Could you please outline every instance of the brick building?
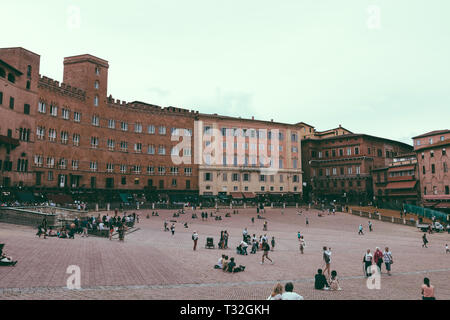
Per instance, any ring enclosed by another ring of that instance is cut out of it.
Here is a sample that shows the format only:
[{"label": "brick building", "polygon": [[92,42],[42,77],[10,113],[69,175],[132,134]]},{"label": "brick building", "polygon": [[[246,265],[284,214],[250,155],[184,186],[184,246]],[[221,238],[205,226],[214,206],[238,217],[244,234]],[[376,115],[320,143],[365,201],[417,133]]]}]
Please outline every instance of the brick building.
[{"label": "brick building", "polygon": [[[175,147],[182,139],[191,142],[196,112],[172,107],[165,108],[136,101],[128,103],[124,101],[115,100],[107,94],[108,70],[108,61],[89,55],[74,56],[64,59],[64,78],[63,83],[39,75],[40,57],[22,48],[0,49],[0,90],[2,113],[0,125],[0,158],[3,162],[2,176],[3,186],[32,186],[48,190],[88,189],[93,190],[117,189],[122,190],[156,190],[160,193],[173,194],[196,194],[198,190],[198,178],[197,167],[193,164],[190,147],[179,151]],[[178,152],[181,163],[174,164],[171,156]],[[174,131],[178,133],[180,139],[172,139]],[[18,169],[14,171],[16,161]],[[15,99],[10,103],[10,97]]]},{"label": "brick building", "polygon": [[372,175],[374,198],[378,206],[382,207],[389,206],[399,209],[404,203],[417,204],[420,202],[420,191],[418,173],[418,168],[416,155],[413,151],[412,153],[398,155],[393,157],[391,162],[388,166],[372,169]]},{"label": "brick building", "polygon": [[354,134],[341,127],[342,131],[325,135],[324,139],[319,135],[305,139],[302,143],[302,162],[305,169],[304,178],[305,200],[325,199],[347,202],[367,202],[373,200],[372,170],[388,166],[392,158],[399,154],[411,152],[413,147],[400,142],[363,134]]},{"label": "brick building", "polygon": [[299,199],[302,191],[301,142],[302,136],[312,127],[302,123],[294,125],[251,119],[243,119],[216,115],[200,114],[198,118],[201,121],[199,131],[203,133],[204,141],[200,142],[204,150],[198,149],[199,154],[209,152],[207,148],[214,142],[217,136],[218,157],[214,157],[215,153],[211,153],[212,159],[206,156],[199,165],[199,189],[201,195],[221,196],[230,195],[236,199],[253,199],[257,196],[272,195],[282,196],[291,195]]},{"label": "brick building", "polygon": [[449,157],[450,135],[450,130],[436,130],[428,133],[413,137],[414,145],[414,150],[417,156],[421,195],[423,205],[429,207],[440,209],[450,209],[450,175],[449,171],[450,161]]}]

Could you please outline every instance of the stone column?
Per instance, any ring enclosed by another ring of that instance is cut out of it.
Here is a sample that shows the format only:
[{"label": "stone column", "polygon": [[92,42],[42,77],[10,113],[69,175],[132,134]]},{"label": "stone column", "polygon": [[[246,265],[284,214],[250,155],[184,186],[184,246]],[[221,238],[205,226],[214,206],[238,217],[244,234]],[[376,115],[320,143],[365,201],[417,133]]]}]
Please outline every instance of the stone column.
[{"label": "stone column", "polygon": [[107,211],[110,211],[110,203],[107,203]]},{"label": "stone column", "polygon": [[273,203],[271,203],[271,207],[273,210]]},{"label": "stone column", "polygon": [[296,203],[296,209],[298,209],[298,203]]}]

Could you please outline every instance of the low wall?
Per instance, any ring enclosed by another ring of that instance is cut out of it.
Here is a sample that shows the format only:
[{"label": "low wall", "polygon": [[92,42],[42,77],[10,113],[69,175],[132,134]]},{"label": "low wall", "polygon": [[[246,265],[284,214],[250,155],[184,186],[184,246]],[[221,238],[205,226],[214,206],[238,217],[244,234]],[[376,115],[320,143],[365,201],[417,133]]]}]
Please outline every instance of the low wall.
[{"label": "low wall", "polygon": [[48,224],[50,226],[54,226],[58,225],[58,218],[56,214],[51,214],[34,211],[23,209],[16,208],[12,208],[6,207],[8,208],[0,208],[0,222],[37,227],[43,221],[44,217],[47,218]]},{"label": "low wall", "polygon": [[416,220],[405,219],[394,217],[389,216],[377,215],[373,213],[365,212],[363,211],[350,209],[349,213],[354,215],[380,221],[393,223],[416,227],[418,225],[417,224]]}]

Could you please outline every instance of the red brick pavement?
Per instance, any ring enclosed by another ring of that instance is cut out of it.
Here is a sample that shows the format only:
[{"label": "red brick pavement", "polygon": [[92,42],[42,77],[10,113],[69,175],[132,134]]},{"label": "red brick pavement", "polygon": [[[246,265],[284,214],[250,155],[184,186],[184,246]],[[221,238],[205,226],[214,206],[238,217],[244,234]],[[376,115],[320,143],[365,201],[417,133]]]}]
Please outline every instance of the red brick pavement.
[{"label": "red brick pavement", "polygon": [[[294,281],[295,290],[308,299],[420,299],[420,286],[424,276],[428,276],[436,288],[436,296],[441,299],[450,299],[450,254],[445,255],[444,244],[450,242],[450,234],[433,234],[428,237],[430,241],[428,250],[421,247],[421,233],[416,228],[372,220],[374,231],[368,232],[367,219],[339,212],[334,216],[317,217],[317,211],[312,210],[299,217],[295,209],[286,209],[283,216],[280,209],[267,209],[268,231],[262,232],[263,220],[255,219],[254,226],[249,219],[257,214],[255,209],[241,210],[240,214],[225,218],[224,213],[231,210],[221,210],[223,221],[192,219],[189,211],[177,219],[175,235],[162,231],[164,219],[171,220],[173,211],[159,211],[160,217],[145,218],[146,211],[140,211],[139,230],[127,236],[124,243],[93,237],[71,240],[50,238],[45,240],[37,238],[33,229],[14,225],[0,224],[0,243],[6,243],[6,251],[20,262],[14,267],[0,267],[0,299],[266,299],[276,282]],[[362,275],[362,257],[367,248],[374,250],[376,246],[383,248],[389,245],[394,257],[393,276],[382,275],[380,290],[368,290]],[[242,238],[242,231],[246,226],[250,234],[275,236],[276,242],[275,250],[269,254],[276,263],[260,265],[261,253],[245,256],[236,255],[234,249]],[[344,290],[339,292],[324,292],[313,290],[312,279],[317,269],[323,267],[321,250],[322,246],[332,246],[332,268],[337,270]],[[229,274],[212,268],[222,253],[235,257],[238,263],[246,266],[245,273]],[[78,265],[81,270],[81,290],[64,290],[68,276],[65,271],[69,265]],[[228,230],[230,237],[228,250],[205,249],[204,244],[207,236],[213,236],[216,246],[221,230]],[[305,236],[307,246],[303,255],[298,251],[297,230]],[[200,234],[198,250],[193,252],[191,236],[194,229]],[[357,232],[360,222],[367,229],[364,236],[359,236]],[[305,214],[309,216],[310,226],[305,226]],[[188,222],[189,229],[183,228],[184,222]]]}]

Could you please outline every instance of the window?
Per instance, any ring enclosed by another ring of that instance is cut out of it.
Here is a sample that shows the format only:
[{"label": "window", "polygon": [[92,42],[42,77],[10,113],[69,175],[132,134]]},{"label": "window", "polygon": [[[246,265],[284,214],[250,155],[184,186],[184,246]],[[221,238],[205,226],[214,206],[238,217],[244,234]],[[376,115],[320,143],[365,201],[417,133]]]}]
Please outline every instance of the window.
[{"label": "window", "polygon": [[158,169],[158,174],[160,175],[164,175],[165,173],[165,167],[161,166],[159,166]]},{"label": "window", "polygon": [[50,105],[50,115],[56,117],[58,114],[58,107],[54,105]]},{"label": "window", "polygon": [[433,158],[434,156],[434,151],[430,151],[430,157]]},{"label": "window", "polygon": [[158,131],[160,135],[165,135],[166,133],[166,127],[164,126],[159,126],[159,127]]},{"label": "window", "polygon": [[184,168],[184,172],[186,176],[191,176],[192,174],[192,168]]},{"label": "window", "polygon": [[134,151],[137,153],[142,153],[142,143],[135,143],[134,146]]},{"label": "window", "polygon": [[355,147],[355,155],[358,155],[359,153],[359,147]]},{"label": "window", "polygon": [[166,153],[165,146],[161,145],[160,145],[158,149],[158,154],[161,155],[165,155]]},{"label": "window", "polygon": [[281,183],[285,182],[284,181],[284,175],[281,174],[279,177],[280,184]]},{"label": "window", "polygon": [[59,162],[59,168],[62,169],[66,169],[67,165],[67,160],[63,158],[61,158]]},{"label": "window", "polygon": [[126,185],[127,181],[126,183],[126,177],[122,177],[121,179],[121,183],[122,185]]},{"label": "window", "polygon": [[183,156],[189,156],[190,158],[191,154],[191,148],[184,148],[183,151]]},{"label": "window", "polygon": [[179,168],[177,167],[171,167],[170,170],[170,174],[173,175],[178,175],[179,171]]},{"label": "window", "polygon": [[124,131],[128,131],[128,123],[122,121],[121,124],[121,130]]},{"label": "window", "polygon": [[291,134],[291,141],[294,142],[298,142],[298,136],[295,132],[294,134]]},{"label": "window", "polygon": [[80,140],[80,135],[78,134],[73,134],[73,145],[75,146],[79,146]]},{"label": "window", "polygon": [[107,142],[107,146],[109,151],[114,151],[115,145],[115,141],[112,139],[108,139]]},{"label": "window", "polygon": [[332,168],[332,173],[333,175],[337,175],[337,168]]},{"label": "window", "polygon": [[6,76],[6,74],[5,69],[4,69],[0,67],[0,77],[5,78]]},{"label": "window", "polygon": [[92,172],[96,172],[97,170],[97,161],[91,161],[90,164],[90,169]]},{"label": "window", "polygon": [[443,169],[444,173],[447,173],[448,171],[448,167],[446,162],[443,162]]},{"label": "window", "polygon": [[204,181],[212,181],[212,174],[210,173],[204,173]]},{"label": "window", "polygon": [[31,86],[31,82],[29,81],[27,81],[26,84],[26,89],[29,90],[30,90]]},{"label": "window", "polygon": [[100,75],[100,68],[98,67],[95,68],[95,73],[96,75]]},{"label": "window", "polygon": [[139,165],[134,165],[132,170],[134,174],[140,174],[141,172],[141,166]]},{"label": "window", "polygon": [[96,96],[94,98],[94,106],[98,106],[99,104],[99,98],[100,97]]},{"label": "window", "polygon": [[296,147],[292,147],[292,151],[293,153],[297,153],[298,152],[298,148]]},{"label": "window", "polygon": [[445,194],[448,195],[450,194],[450,190],[449,186],[445,186]]},{"label": "window", "polygon": [[[122,164],[121,166],[120,164],[120,173],[124,174],[125,173],[127,172],[127,166]],[[125,183],[127,182],[123,183],[123,184],[127,184]]]},{"label": "window", "polygon": [[293,168],[296,169],[298,168],[298,160],[297,159],[293,159]]},{"label": "window", "polygon": [[35,155],[34,159],[34,163],[36,167],[42,167],[43,165],[43,156],[41,155]]},{"label": "window", "polygon": [[433,138],[429,138],[429,144],[433,144]]},{"label": "window", "polygon": [[330,169],[328,168],[326,168],[326,176],[329,176],[330,174]]},{"label": "window", "polygon": [[147,153],[150,154],[155,154],[155,147],[154,145],[150,145],[149,144]]},{"label": "window", "polygon": [[425,166],[421,167],[423,168],[423,174],[425,174],[426,173]]},{"label": "window", "polygon": [[297,175],[293,175],[293,181],[294,183],[298,183],[299,181],[299,176]]},{"label": "window", "polygon": [[176,187],[177,185],[177,180],[176,179],[172,179],[171,183],[172,187]]},{"label": "window", "polygon": [[348,174],[351,175],[352,173],[352,167],[348,167]]},{"label": "window", "polygon": [[60,135],[61,137],[61,143],[63,144],[67,144],[68,142],[68,132],[64,131],[62,131]]},{"label": "window", "polygon": [[0,92],[0,105],[4,104],[3,103],[3,92]]},{"label": "window", "polygon": [[30,113],[30,105],[28,104],[24,104],[24,114],[25,114],[29,115]]},{"label": "window", "polygon": [[232,176],[232,182],[235,182],[240,181],[240,175],[237,173],[233,173]]},{"label": "window", "polygon": [[99,89],[99,81],[96,80],[94,84],[94,88],[97,89]]},{"label": "window", "polygon": [[38,126],[37,129],[36,136],[37,134],[37,139],[39,140],[43,140],[45,137],[45,127]]},{"label": "window", "polygon": [[320,150],[318,153],[318,157],[321,158],[322,158],[322,153]]},{"label": "window", "polygon": [[12,97],[10,97],[10,101],[9,105],[10,109],[14,109],[14,98]]},{"label": "window", "polygon": [[155,171],[153,166],[148,166],[147,169],[147,174],[152,175],[153,175]]},{"label": "window", "polygon": [[53,141],[52,142],[56,141],[56,130],[54,129],[49,129],[49,141]]},{"label": "window", "polygon": [[120,147],[121,151],[126,152],[127,152],[128,147],[128,143],[124,141],[121,141],[120,143]]},{"label": "window", "polygon": [[361,170],[360,166],[356,166],[356,174],[361,174],[361,173],[360,170],[361,172],[360,168]]},{"label": "window", "polygon": [[149,125],[148,128],[148,134],[155,134],[155,126],[153,125]]},{"label": "window", "polygon": [[72,169],[74,170],[78,170],[79,166],[79,160],[72,160]]},{"label": "window", "polygon": [[115,120],[109,119],[108,122],[108,128],[111,129],[115,129]]},{"label": "window", "polygon": [[99,140],[98,137],[91,137],[91,148],[98,148],[98,144]]},{"label": "window", "polygon": [[143,124],[137,123],[135,125],[135,132],[138,133],[142,133],[142,125]]},{"label": "window", "polygon": [[382,150],[381,149],[377,149],[377,153],[378,157],[382,157]]},{"label": "window", "polygon": [[11,73],[9,73],[8,76],[8,81],[9,81],[13,83],[15,83],[15,76]]},{"label": "window", "polygon": [[62,111],[62,118],[66,120],[69,120],[70,116],[70,111],[67,109],[63,108]]},{"label": "window", "polygon": [[432,174],[436,173],[435,172],[435,164],[432,164],[431,167]]},{"label": "window", "polygon": [[99,126],[99,119],[98,115],[93,115],[92,118],[92,125],[95,126]]},{"label": "window", "polygon": [[52,157],[47,157],[46,162],[46,166],[49,168],[53,168],[55,163],[55,159]]},{"label": "window", "polygon": [[352,153],[352,149],[351,148],[347,148],[347,155],[351,155]]},{"label": "window", "polygon": [[260,175],[259,177],[259,181],[262,182],[266,182],[266,176],[264,175]]},{"label": "window", "polygon": [[49,171],[48,174],[48,179],[47,177],[48,181],[53,181],[54,180],[53,171]]},{"label": "window", "polygon": [[74,112],[74,122],[81,122],[81,113],[77,112]]}]

